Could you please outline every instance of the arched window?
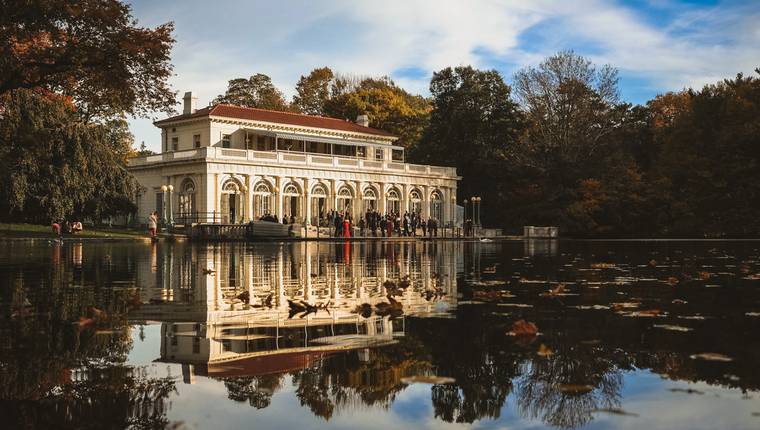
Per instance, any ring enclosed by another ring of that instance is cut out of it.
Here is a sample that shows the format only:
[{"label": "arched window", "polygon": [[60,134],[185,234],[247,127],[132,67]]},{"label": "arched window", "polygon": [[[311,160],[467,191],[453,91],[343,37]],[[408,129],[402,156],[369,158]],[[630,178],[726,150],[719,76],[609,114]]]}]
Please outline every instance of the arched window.
[{"label": "arched window", "polygon": [[179,192],[179,218],[186,218],[181,222],[192,222],[192,220],[188,219],[195,210],[195,193],[196,189],[195,184],[192,179],[186,178],[181,184]]},{"label": "arched window", "polygon": [[420,214],[422,209],[422,203],[421,194],[418,189],[414,189],[410,192],[409,199],[409,208],[411,213],[415,213]]},{"label": "arched window", "polygon": [[254,219],[260,219],[268,215],[272,215],[272,194],[270,186],[265,182],[260,182],[255,185],[253,193],[253,203]]},{"label": "arched window", "polygon": [[338,206],[338,210],[341,211],[350,210],[353,197],[353,194],[351,189],[345,186],[340,188],[337,194]]},{"label": "arched window", "polygon": [[369,211],[374,211],[377,207],[377,195],[373,187],[369,187],[364,190],[363,196],[363,210],[365,213]]},{"label": "arched window", "polygon": [[283,190],[283,216],[287,217],[289,221],[297,221],[300,216],[300,208],[299,201],[300,193],[297,186],[292,183],[288,183]]},{"label": "arched window", "polygon": [[311,225],[322,225],[324,220],[326,220],[327,212],[327,190],[323,184],[317,184],[312,188],[311,195]]},{"label": "arched window", "polygon": [[241,184],[236,179],[229,179],[223,184],[220,198],[221,200],[221,214],[222,222],[232,224],[240,222],[244,219],[244,207],[243,202],[244,200],[241,192],[242,188]]},{"label": "arched window", "polygon": [[400,211],[400,194],[397,189],[393,188],[387,192],[387,209],[386,209],[388,213],[393,213],[398,214]]},{"label": "arched window", "polygon": [[436,190],[431,193],[430,200],[430,218],[435,219],[439,221],[443,221],[443,200],[440,191]]}]

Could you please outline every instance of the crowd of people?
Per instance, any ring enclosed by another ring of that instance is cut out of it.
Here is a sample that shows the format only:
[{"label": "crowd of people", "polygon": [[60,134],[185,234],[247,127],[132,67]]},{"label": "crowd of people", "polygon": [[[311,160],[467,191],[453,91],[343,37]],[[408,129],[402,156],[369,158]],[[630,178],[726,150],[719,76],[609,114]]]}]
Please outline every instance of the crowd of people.
[{"label": "crowd of people", "polygon": [[61,221],[54,221],[52,224],[52,228],[54,233],[57,237],[61,237],[64,233],[67,234],[77,234],[83,230],[83,224],[79,221],[59,220]]},{"label": "crowd of people", "polygon": [[324,219],[327,226],[332,227],[334,237],[350,237],[355,228],[358,228],[360,237],[396,237],[438,237],[438,221],[432,218],[426,220],[417,212],[405,212],[401,215],[398,211],[382,214],[375,210],[369,210],[355,222],[349,211],[337,211],[333,210],[328,213],[326,217],[320,215],[320,220]]},{"label": "crowd of people", "polygon": [[[365,214],[356,221],[348,210],[342,211],[331,210],[327,214],[321,213],[314,220],[322,227],[329,227],[333,237],[350,237],[355,234],[353,230],[358,229],[359,237],[437,237],[439,225],[437,220],[433,218],[426,219],[416,212],[406,212],[402,214],[394,211],[384,214],[374,210],[367,210]],[[258,218],[260,221],[279,222],[283,224],[293,224],[297,222],[295,216],[284,215],[280,221],[277,216],[268,213]]]}]

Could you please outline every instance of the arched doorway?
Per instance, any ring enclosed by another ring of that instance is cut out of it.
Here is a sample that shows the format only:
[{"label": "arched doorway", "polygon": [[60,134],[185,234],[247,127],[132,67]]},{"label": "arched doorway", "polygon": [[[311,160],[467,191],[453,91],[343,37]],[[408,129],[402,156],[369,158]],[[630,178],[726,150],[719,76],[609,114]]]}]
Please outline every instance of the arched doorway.
[{"label": "arched doorway", "polygon": [[300,213],[299,209],[300,193],[296,185],[292,183],[285,185],[282,196],[283,198],[283,216],[287,218],[289,223],[292,220],[297,222],[299,221]]},{"label": "arched doorway", "polygon": [[253,213],[254,219],[260,219],[264,217],[272,215],[272,194],[270,186],[264,182],[260,182],[254,187],[253,194]]},{"label": "arched doorway", "polygon": [[337,198],[337,207],[338,211],[343,212],[348,211],[349,213],[351,212],[353,196],[351,189],[345,186],[338,191]]},{"label": "arched doorway", "polygon": [[180,185],[179,196],[179,211],[178,222],[184,224],[195,222],[197,222],[194,212],[195,212],[195,194],[196,188],[192,179],[186,177]]},{"label": "arched doorway", "polygon": [[387,194],[387,212],[396,214],[400,213],[400,195],[397,189],[390,189]]},{"label": "arched doorway", "polygon": [[409,197],[409,209],[410,213],[420,214],[422,209],[422,199],[419,190],[414,189],[410,192]]},{"label": "arched doorway", "polygon": [[377,195],[373,187],[369,187],[364,190],[363,196],[363,212],[365,213],[369,211],[373,211],[377,209]]},{"label": "arched doorway", "polygon": [[443,221],[443,200],[440,191],[436,190],[431,193],[430,200],[430,218],[435,219],[439,221]]},{"label": "arched doorway", "polygon": [[244,213],[242,189],[242,185],[233,179],[229,179],[222,187],[221,196],[221,219],[222,223],[233,224],[242,222],[244,217]]},{"label": "arched doorway", "polygon": [[311,221],[313,225],[322,225],[323,220],[326,219],[327,211],[327,191],[323,184],[316,184],[313,188],[310,194],[311,196],[311,208],[310,208],[312,220]]}]

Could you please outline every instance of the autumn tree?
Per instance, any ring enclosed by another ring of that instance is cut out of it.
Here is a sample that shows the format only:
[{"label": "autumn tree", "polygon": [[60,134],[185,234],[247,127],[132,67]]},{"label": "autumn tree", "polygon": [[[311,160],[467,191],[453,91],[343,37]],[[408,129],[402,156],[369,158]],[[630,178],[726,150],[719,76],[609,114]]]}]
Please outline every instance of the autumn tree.
[{"label": "autumn tree", "polygon": [[352,82],[350,77],[346,78],[338,76],[331,88],[331,96],[324,105],[324,113],[328,116],[355,121],[358,115],[366,114],[369,118],[370,126],[387,131],[399,137],[397,144],[410,148],[415,146],[420,139],[428,121],[430,110],[429,101],[420,96],[411,94],[395,84],[390,78],[364,78],[358,83]]},{"label": "autumn tree", "polygon": [[284,111],[288,109],[288,105],[281,91],[274,86],[270,77],[264,74],[257,73],[249,78],[238,78],[228,81],[228,87],[225,94],[217,96],[212,103],[223,103],[246,107],[267,109]]},{"label": "autumn tree", "polygon": [[154,28],[140,27],[132,16],[130,6],[118,0],[49,0],[45,1],[5,0],[0,5],[0,95],[16,89],[42,88],[71,98],[83,116],[107,118],[127,114],[144,115],[156,111],[172,112],[176,94],[170,88],[167,81],[171,75],[170,50],[174,41],[172,37],[173,23],[165,23]]},{"label": "autumn tree", "polygon": [[310,115],[325,115],[325,106],[329,100],[331,95],[331,90],[335,84],[335,75],[329,67],[315,68],[306,76],[301,76],[296,86],[296,95],[294,96],[292,105],[294,109],[302,113]]}]

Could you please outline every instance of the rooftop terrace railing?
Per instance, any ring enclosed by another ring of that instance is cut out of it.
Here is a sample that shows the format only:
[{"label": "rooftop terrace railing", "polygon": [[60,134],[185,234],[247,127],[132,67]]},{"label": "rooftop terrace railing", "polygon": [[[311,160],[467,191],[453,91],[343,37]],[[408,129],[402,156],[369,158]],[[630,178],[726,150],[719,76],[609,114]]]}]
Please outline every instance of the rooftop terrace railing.
[{"label": "rooftop terrace railing", "polygon": [[129,162],[129,167],[138,167],[161,163],[194,160],[209,160],[238,162],[246,164],[264,164],[326,168],[331,168],[337,170],[364,171],[390,171],[408,174],[452,177],[456,177],[456,169],[452,167],[421,165],[392,161],[363,159],[359,158],[335,156],[327,154],[314,154],[283,151],[272,152],[211,147],[204,147],[183,151],[167,152],[159,154],[132,158]]}]

